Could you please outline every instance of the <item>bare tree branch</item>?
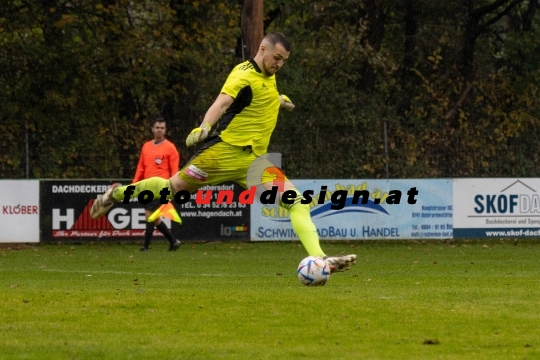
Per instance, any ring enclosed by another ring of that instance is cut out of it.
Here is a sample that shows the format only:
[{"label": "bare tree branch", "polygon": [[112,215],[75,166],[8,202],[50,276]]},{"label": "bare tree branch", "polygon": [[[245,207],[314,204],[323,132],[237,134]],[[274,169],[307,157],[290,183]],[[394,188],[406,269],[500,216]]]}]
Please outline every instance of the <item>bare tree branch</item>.
[{"label": "bare tree branch", "polygon": [[472,87],[472,83],[467,86],[467,87],[461,95],[457,102],[456,103],[451,110],[447,112],[448,113],[443,116],[443,119],[447,120],[453,117],[456,112],[460,108],[467,97]]},{"label": "bare tree branch", "polygon": [[494,2],[478,8],[473,11],[470,15],[470,17],[474,19],[478,19],[478,20],[485,15],[490,13],[494,11],[498,8],[506,4],[509,0],[498,0]]},{"label": "bare tree branch", "polygon": [[523,25],[523,30],[526,31],[530,31],[532,28],[532,20],[534,17],[536,13],[537,8],[540,6],[540,3],[536,0],[529,0],[529,4],[526,12],[524,13],[522,17]]},{"label": "bare tree branch", "polygon": [[507,6],[504,10],[491,19],[479,26],[478,33],[480,33],[484,31],[490,26],[499,20],[504,16],[506,15],[517,5],[524,2],[526,0],[515,0]]}]

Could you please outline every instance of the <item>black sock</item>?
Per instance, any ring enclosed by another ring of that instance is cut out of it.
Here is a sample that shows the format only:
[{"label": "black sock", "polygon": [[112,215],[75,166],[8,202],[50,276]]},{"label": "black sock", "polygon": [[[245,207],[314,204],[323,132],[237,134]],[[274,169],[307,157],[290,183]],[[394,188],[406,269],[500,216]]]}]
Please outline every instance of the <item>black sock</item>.
[{"label": "black sock", "polygon": [[146,224],[145,237],[145,241],[143,247],[145,248],[149,248],[150,242],[153,234],[154,228],[154,223],[150,222],[147,222]]},{"label": "black sock", "polygon": [[175,240],[171,233],[168,229],[164,222],[161,222],[160,224],[155,227],[167,238],[171,245],[172,244],[176,241]]}]

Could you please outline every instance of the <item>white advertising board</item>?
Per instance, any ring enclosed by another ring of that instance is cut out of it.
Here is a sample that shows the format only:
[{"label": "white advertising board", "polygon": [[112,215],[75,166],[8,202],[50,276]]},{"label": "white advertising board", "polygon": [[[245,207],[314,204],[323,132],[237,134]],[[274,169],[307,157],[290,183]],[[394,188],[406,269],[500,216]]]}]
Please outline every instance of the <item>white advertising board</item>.
[{"label": "white advertising board", "polygon": [[453,187],[454,217],[454,238],[515,237],[540,237],[540,179],[534,178],[472,178],[470,179],[455,179]]},{"label": "white advertising board", "polygon": [[0,243],[35,243],[39,242],[39,180],[0,180]]}]

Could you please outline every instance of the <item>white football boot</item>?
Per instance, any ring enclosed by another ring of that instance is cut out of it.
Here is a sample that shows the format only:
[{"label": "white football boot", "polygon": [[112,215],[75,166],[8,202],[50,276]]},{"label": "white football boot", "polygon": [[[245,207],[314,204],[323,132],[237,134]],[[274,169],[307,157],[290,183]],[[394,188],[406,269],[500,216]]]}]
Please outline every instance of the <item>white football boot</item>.
[{"label": "white football boot", "polygon": [[93,219],[97,219],[106,214],[110,209],[117,201],[112,197],[112,193],[115,188],[122,185],[119,183],[115,183],[102,195],[98,196],[91,207],[90,214]]},{"label": "white football boot", "polygon": [[331,273],[338,272],[343,272],[347,270],[350,270],[351,266],[355,264],[356,262],[357,255],[353,254],[347,255],[344,254],[336,256],[328,256],[322,257],[330,268]]}]

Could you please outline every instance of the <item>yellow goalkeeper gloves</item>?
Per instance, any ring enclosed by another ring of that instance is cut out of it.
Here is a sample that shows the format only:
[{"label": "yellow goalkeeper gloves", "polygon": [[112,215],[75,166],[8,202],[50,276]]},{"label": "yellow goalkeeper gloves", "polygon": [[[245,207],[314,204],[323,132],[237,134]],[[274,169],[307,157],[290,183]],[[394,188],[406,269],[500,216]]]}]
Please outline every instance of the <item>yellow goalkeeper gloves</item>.
[{"label": "yellow goalkeeper gloves", "polygon": [[295,106],[289,98],[285,95],[280,95],[280,108],[283,108],[289,111],[292,111],[295,107]]},{"label": "yellow goalkeeper gloves", "polygon": [[190,147],[203,140],[207,137],[211,128],[211,126],[209,123],[203,122],[200,127],[193,129],[186,139],[186,144],[189,148]]}]

